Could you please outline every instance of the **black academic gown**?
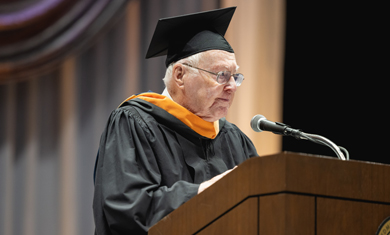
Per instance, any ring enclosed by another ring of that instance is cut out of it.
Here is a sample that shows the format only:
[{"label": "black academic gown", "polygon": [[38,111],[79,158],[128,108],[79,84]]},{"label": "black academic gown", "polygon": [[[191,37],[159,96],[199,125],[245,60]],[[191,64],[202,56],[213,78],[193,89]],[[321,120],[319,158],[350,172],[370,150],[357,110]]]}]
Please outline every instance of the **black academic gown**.
[{"label": "black academic gown", "polygon": [[224,119],[220,119],[220,131],[214,139],[207,138],[197,133],[178,119],[160,107],[141,99],[136,98],[126,102],[119,108],[112,112],[105,130],[102,134],[96,166],[96,174],[93,207],[97,235],[146,234],[150,227],[179,206],[197,194],[199,184],[243,162],[253,156],[257,156],[256,150],[249,138],[234,125]]}]

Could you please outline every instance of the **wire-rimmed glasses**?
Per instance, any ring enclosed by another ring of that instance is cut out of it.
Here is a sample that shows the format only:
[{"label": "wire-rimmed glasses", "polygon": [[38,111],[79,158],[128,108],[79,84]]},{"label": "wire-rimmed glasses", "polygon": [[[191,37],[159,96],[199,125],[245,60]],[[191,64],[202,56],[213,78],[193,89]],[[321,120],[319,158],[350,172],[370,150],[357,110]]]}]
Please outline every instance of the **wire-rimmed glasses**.
[{"label": "wire-rimmed glasses", "polygon": [[244,79],[244,75],[240,73],[233,74],[232,75],[230,71],[221,71],[217,73],[212,72],[199,68],[196,67],[186,63],[181,63],[184,65],[188,66],[192,68],[198,69],[202,71],[207,72],[211,74],[216,75],[216,81],[220,84],[225,84],[229,81],[231,76],[233,76],[234,79],[237,87],[240,86]]}]

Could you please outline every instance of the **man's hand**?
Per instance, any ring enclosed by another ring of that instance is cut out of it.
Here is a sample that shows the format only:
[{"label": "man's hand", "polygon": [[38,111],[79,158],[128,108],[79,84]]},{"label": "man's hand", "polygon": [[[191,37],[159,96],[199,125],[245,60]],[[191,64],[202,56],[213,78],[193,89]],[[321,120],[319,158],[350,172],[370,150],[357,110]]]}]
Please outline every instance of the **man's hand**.
[{"label": "man's hand", "polygon": [[205,189],[209,187],[223,177],[237,167],[236,165],[234,168],[226,171],[216,176],[211,179],[200,184],[198,191],[198,194],[205,190]]}]

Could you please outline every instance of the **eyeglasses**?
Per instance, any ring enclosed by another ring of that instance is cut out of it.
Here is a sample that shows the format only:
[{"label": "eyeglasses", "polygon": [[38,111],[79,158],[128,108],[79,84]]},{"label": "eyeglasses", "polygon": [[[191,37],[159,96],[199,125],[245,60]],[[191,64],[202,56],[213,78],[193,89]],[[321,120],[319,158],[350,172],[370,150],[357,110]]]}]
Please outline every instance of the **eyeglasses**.
[{"label": "eyeglasses", "polygon": [[216,81],[220,84],[225,84],[229,81],[231,76],[233,76],[234,79],[237,87],[240,86],[244,79],[244,75],[240,73],[232,74],[228,71],[223,71],[216,73],[212,72],[199,68],[198,68],[186,63],[181,63],[184,65],[188,66],[192,68],[198,69],[202,71],[207,72],[211,74],[216,75]]}]

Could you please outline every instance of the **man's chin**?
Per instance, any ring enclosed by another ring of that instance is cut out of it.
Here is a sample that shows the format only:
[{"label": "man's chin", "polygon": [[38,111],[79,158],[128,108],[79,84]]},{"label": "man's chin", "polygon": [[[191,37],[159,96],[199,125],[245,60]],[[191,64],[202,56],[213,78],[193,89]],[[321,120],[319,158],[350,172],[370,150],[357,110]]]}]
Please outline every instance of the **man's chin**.
[{"label": "man's chin", "polygon": [[217,113],[214,115],[213,116],[211,119],[215,121],[209,121],[212,122],[216,121],[224,117],[226,117],[228,109],[226,109],[226,111],[221,112],[221,111]]}]

